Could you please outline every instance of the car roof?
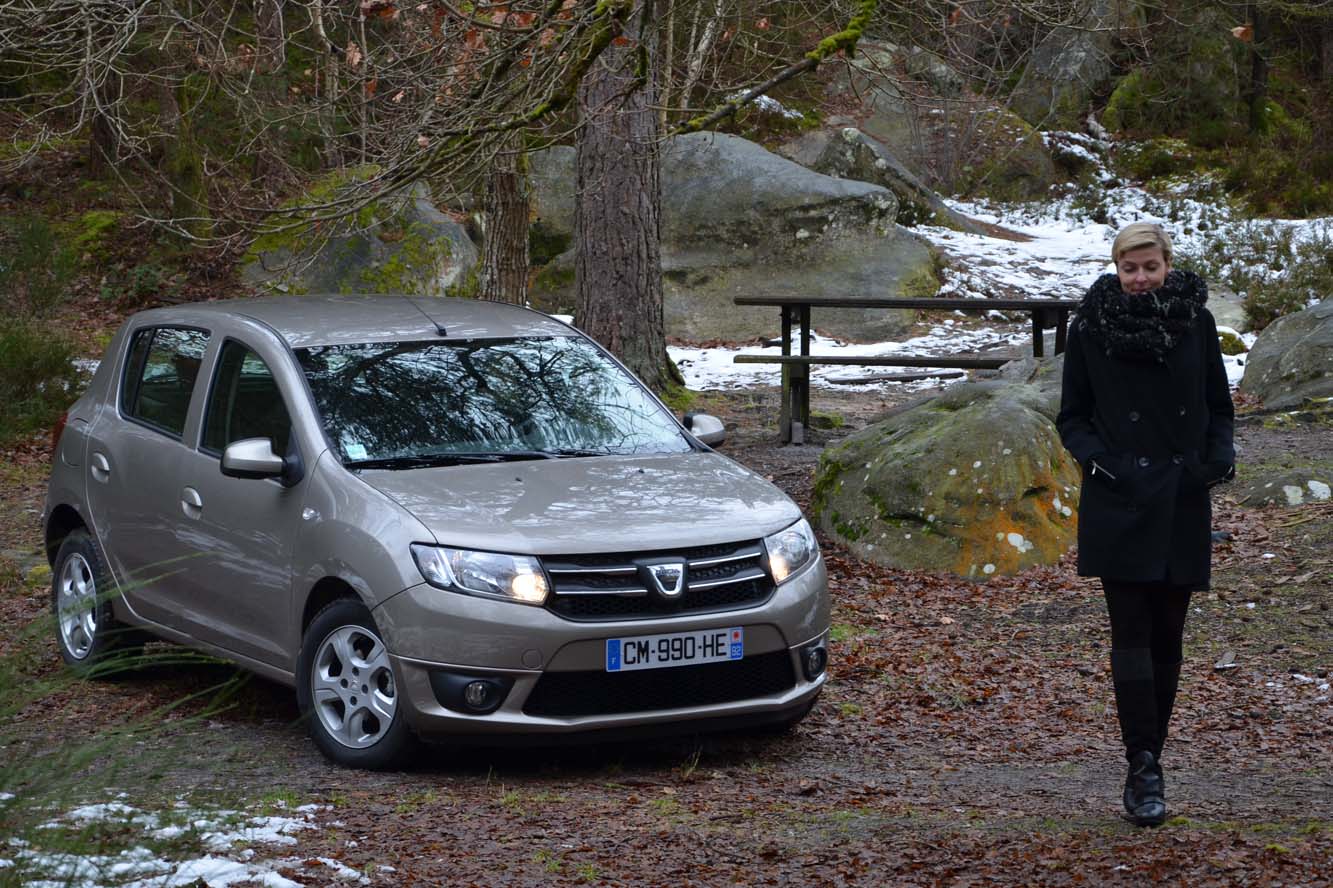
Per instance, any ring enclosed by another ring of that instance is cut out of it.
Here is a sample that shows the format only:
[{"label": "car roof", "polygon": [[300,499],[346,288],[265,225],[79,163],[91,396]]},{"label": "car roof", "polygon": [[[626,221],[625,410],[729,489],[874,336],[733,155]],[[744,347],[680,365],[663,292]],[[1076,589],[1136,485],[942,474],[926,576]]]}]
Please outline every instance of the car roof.
[{"label": "car roof", "polygon": [[[307,295],[301,294],[195,303],[184,306],[193,314],[216,314],[249,318],[271,327],[293,347],[423,339],[465,339],[579,335],[572,327],[545,314],[518,306],[485,300],[399,295]],[[169,313],[171,309],[162,309],[152,313]]]}]

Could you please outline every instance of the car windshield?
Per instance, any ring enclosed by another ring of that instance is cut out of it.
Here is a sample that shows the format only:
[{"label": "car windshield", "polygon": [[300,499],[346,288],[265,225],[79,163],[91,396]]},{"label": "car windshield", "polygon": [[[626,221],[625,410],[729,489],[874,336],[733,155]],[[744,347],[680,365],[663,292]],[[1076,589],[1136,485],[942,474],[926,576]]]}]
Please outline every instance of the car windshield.
[{"label": "car windshield", "polygon": [[692,447],[669,415],[637,382],[590,343],[575,336],[426,342],[392,342],[311,347],[296,350],[330,439],[339,447],[344,464],[366,467],[409,468],[422,465],[599,454],[633,454],[689,451]]}]

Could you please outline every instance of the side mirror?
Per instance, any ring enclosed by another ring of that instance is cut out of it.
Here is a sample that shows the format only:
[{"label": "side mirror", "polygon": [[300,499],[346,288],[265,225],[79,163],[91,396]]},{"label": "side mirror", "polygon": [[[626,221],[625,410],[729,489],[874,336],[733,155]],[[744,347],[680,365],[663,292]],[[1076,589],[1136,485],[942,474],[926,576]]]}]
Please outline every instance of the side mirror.
[{"label": "side mirror", "polygon": [[286,461],[272,451],[272,441],[268,438],[250,438],[234,442],[225,449],[221,459],[221,471],[223,475],[236,478],[255,479],[282,477],[286,469]]},{"label": "side mirror", "polygon": [[686,413],[682,421],[684,426],[700,442],[711,447],[720,445],[726,441],[725,427],[721,420],[712,415],[699,413]]}]

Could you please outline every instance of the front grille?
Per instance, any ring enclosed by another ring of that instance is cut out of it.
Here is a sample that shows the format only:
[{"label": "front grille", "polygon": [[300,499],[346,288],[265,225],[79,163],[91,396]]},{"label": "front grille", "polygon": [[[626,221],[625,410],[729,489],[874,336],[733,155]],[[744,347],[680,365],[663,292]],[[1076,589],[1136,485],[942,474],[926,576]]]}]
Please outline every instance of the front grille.
[{"label": "front grille", "polygon": [[[546,605],[553,613],[571,620],[601,621],[699,614],[739,609],[763,603],[775,589],[765,566],[764,548],[758,540],[671,551],[555,556],[542,559],[554,590]],[[647,565],[673,560],[685,562],[684,590],[674,599],[660,593],[649,575]]]},{"label": "front grille", "polygon": [[524,704],[524,713],[535,716],[566,717],[605,715],[735,702],[785,693],[796,685],[790,655],[786,649],[733,661],[627,672],[549,672],[542,675]]}]

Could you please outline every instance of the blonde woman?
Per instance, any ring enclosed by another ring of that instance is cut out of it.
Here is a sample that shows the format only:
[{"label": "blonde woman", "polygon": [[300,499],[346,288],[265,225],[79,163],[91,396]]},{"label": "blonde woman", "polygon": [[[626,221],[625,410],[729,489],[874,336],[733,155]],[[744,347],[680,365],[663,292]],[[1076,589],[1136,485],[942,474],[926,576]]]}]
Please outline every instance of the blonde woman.
[{"label": "blonde woman", "polygon": [[1112,673],[1117,712],[1129,768],[1122,800],[1129,815],[1138,825],[1159,825],[1167,816],[1161,759],[1181,669],[1183,629],[1192,592],[1209,588],[1211,552],[1210,486],[1234,477],[1233,407],[1214,320],[1206,308],[1207,287],[1199,275],[1172,267],[1172,242],[1161,226],[1135,222],[1118,233],[1111,250],[1116,273],[1103,275],[1092,285],[1072,320],[1064,366],[1062,404],[1057,424],[1065,446],[1083,467],[1078,536],[1078,574],[1102,579],[1110,624]]}]

